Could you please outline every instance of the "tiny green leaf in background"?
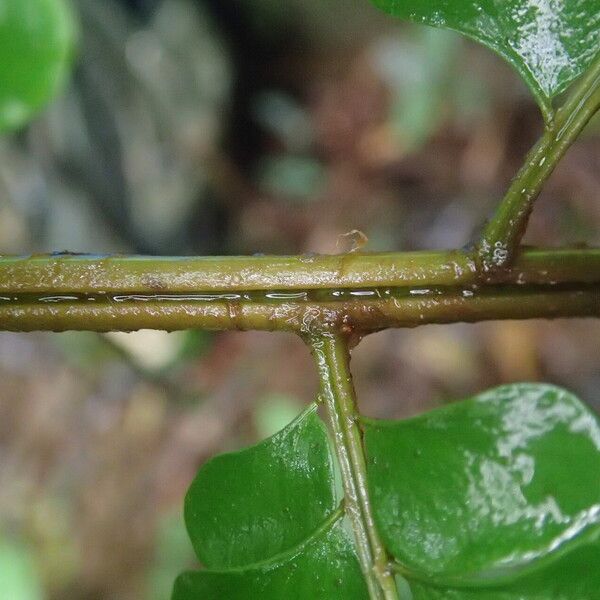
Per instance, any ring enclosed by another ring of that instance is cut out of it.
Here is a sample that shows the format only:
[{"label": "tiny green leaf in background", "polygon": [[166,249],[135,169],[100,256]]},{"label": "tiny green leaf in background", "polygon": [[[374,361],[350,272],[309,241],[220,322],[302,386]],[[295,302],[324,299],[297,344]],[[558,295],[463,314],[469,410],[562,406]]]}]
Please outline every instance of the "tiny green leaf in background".
[{"label": "tiny green leaf in background", "polygon": [[30,549],[25,545],[0,534],[0,598],[8,600],[43,600],[43,591],[34,556]]},{"label": "tiny green leaf in background", "polygon": [[415,22],[458,31],[496,51],[513,65],[528,84],[539,103],[546,118],[552,115],[552,99],[565,89],[590,65],[600,48],[600,0],[372,0],[378,7],[395,16]]},{"label": "tiny green leaf in background", "polygon": [[281,432],[251,448],[215,457],[200,470],[187,495],[185,505],[186,526],[198,557],[209,570],[184,573],[177,579],[172,600],[196,600],[200,598],[255,599],[307,598],[329,600],[340,598],[366,599],[366,586],[361,574],[351,537],[344,529],[336,491],[333,460],[327,432],[313,404]]},{"label": "tiny green leaf in background", "polygon": [[74,17],[67,0],[0,0],[0,89],[0,131],[15,129],[23,125],[57,94],[66,79],[70,67],[75,35]]},{"label": "tiny green leaf in background", "polygon": [[398,570],[410,581],[416,599],[543,600],[592,600],[600,589],[600,425],[597,417],[567,391],[544,384],[507,385],[403,422],[365,420],[365,438],[369,487],[377,526],[387,548],[398,562]]}]

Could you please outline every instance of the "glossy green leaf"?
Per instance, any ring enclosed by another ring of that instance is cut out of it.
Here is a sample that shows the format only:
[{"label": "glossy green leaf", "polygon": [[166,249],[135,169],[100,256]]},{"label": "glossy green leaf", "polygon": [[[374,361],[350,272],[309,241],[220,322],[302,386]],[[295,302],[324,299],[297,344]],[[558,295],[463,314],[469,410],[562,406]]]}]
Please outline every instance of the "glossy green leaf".
[{"label": "glossy green leaf", "polygon": [[569,393],[549,385],[521,384],[504,386],[410,420],[398,422],[372,421],[365,422],[368,480],[375,517],[382,539],[408,579],[413,579],[415,598],[510,600],[551,598],[592,599],[600,586],[600,426],[598,418]]},{"label": "glossy green leaf", "polygon": [[73,15],[66,0],[0,0],[0,130],[8,130],[20,127],[57,93],[64,81],[69,70],[75,31]]},{"label": "glossy green leaf", "polygon": [[297,545],[311,535],[336,508],[334,475],[327,433],[313,405],[290,425],[270,438],[251,448],[215,457],[202,468],[188,491],[185,503],[185,516],[187,528],[198,557],[207,567],[219,569],[240,566],[268,559]]},{"label": "glossy green leaf", "polygon": [[564,556],[519,578],[502,582],[463,587],[435,586],[425,583],[412,582],[412,600],[596,600],[600,587],[600,555],[599,544],[589,544],[573,549]]},{"label": "glossy green leaf", "polygon": [[185,521],[196,553],[206,567],[219,569],[240,566],[264,560],[296,546],[311,535],[327,519],[337,506],[335,495],[334,474],[327,433],[313,406],[291,424],[279,433],[251,448],[213,458],[201,469],[189,490],[185,502]]},{"label": "glossy green leaf", "polygon": [[372,0],[376,5],[395,16],[415,22],[458,31],[496,51],[513,65],[529,85],[546,115],[551,112],[551,99],[561,92],[592,62],[600,47],[600,0],[397,0]]},{"label": "glossy green leaf", "polygon": [[184,573],[176,581],[172,600],[202,600],[206,599],[249,600],[341,600],[366,600],[369,596],[357,561],[353,545],[340,520],[333,524],[328,523],[309,540],[296,549],[267,563],[222,572],[204,571]]},{"label": "glossy green leaf", "polygon": [[367,592],[351,539],[344,528],[338,504],[334,466],[327,432],[317,413],[317,406],[313,404],[285,429],[254,447],[214,458],[201,469],[187,495],[185,505],[185,521],[197,555],[209,570],[185,573],[177,579],[172,600],[197,600],[201,598],[253,599],[257,598],[366,599]]}]

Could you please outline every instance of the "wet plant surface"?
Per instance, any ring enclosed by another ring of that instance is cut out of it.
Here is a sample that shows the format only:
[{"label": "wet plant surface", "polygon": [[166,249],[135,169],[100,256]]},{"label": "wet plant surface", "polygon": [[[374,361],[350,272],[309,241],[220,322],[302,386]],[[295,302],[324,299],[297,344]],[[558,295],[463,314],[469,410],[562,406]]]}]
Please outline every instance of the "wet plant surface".
[{"label": "wet plant surface", "polygon": [[[6,142],[0,256],[0,328],[15,331],[96,331],[48,337],[1,334],[1,367],[8,400],[0,399],[4,459],[0,464],[0,562],[22,576],[7,580],[24,597],[168,597],[176,573],[193,561],[177,506],[198,465],[214,453],[266,438],[253,448],[211,459],[199,472],[187,496],[185,518],[195,552],[205,568],[178,577],[173,598],[450,598],[455,599],[590,598],[598,584],[598,419],[575,396],[549,384],[514,384],[479,392],[500,382],[539,379],[561,383],[592,402],[597,381],[596,322],[526,323],[500,320],[599,316],[599,251],[574,242],[597,239],[594,113],[600,104],[596,1],[584,0],[559,9],[549,2],[439,4],[375,2],[393,15],[463,33],[500,53],[524,78],[543,114],[544,130],[510,186],[506,184],[542,124],[510,71],[449,33],[404,27],[400,36],[375,12],[339,3],[290,3],[286,15],[262,2],[231,13],[217,3],[165,2],[80,3],[81,53],[71,87],[49,114]],[[3,128],[15,127],[63,85],[73,36],[66,5],[56,0],[38,23],[58,33],[31,50],[48,55],[51,84],[30,74],[28,96],[0,71],[5,91],[24,96],[21,111],[0,95]],[[171,254],[270,252],[253,256],[160,257],[44,251],[57,248]],[[430,328],[362,337],[385,328],[493,320],[492,324]],[[302,338],[255,333],[217,335],[200,330],[284,330]],[[563,250],[520,246],[542,186],[546,197],[533,214],[526,241]],[[461,251],[381,252],[390,248],[458,247]],[[475,232],[506,186],[508,191],[478,236]],[[422,415],[424,409],[461,397],[470,398]],[[141,329],[183,330],[170,335],[159,332],[118,333]],[[356,388],[348,368],[352,348]],[[316,376],[302,341],[312,350]],[[585,127],[585,137],[566,153]],[[388,419],[418,414],[405,422]]]}]

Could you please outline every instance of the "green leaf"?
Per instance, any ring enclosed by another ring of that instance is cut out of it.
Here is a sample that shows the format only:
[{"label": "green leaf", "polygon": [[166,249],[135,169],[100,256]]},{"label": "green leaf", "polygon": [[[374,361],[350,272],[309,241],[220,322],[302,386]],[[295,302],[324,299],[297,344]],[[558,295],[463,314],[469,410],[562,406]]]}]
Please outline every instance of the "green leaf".
[{"label": "green leaf", "polygon": [[600,427],[598,419],[571,394],[553,386],[538,384],[521,384],[502,387],[404,422],[365,421],[368,480],[375,518],[384,543],[399,563],[399,569],[413,584],[415,599],[502,599],[511,600],[547,598],[577,600],[591,599],[600,587]]},{"label": "green leaf", "polygon": [[74,19],[69,6],[64,0],[1,0],[0,5],[0,130],[16,129],[24,124],[44,105],[54,97],[64,82],[68,73],[75,35]]},{"label": "green leaf", "polygon": [[412,583],[413,600],[592,600],[598,597],[598,590],[600,590],[600,553],[598,543],[576,548],[563,557],[514,581],[454,589],[447,587],[432,586],[424,583]]},{"label": "green leaf", "polygon": [[35,557],[28,547],[21,543],[4,537],[0,533],[0,598],[4,599],[27,600],[43,600],[43,591],[35,561]]},{"label": "green leaf", "polygon": [[372,0],[378,7],[395,16],[415,22],[458,31],[496,51],[515,67],[530,87],[546,116],[552,113],[551,100],[564,89],[589,66],[600,48],[600,1],[594,0]]},{"label": "green leaf", "polygon": [[173,600],[225,599],[230,600],[309,600],[366,600],[368,596],[364,580],[357,561],[353,545],[339,520],[332,525],[328,522],[324,528],[305,543],[293,551],[266,563],[222,572],[208,571],[191,572],[182,574],[175,583]]},{"label": "green leaf", "polygon": [[343,527],[342,511],[337,508],[336,480],[328,434],[313,404],[285,429],[254,447],[214,458],[201,469],[187,495],[185,505],[185,521],[197,555],[209,570],[181,574],[177,581],[173,593],[173,600],[209,598],[245,599],[264,598],[366,599],[367,592],[352,542]]},{"label": "green leaf", "polygon": [[215,457],[202,468],[188,491],[185,502],[185,521],[196,553],[206,567],[220,569],[240,566],[268,559],[297,545],[312,534],[331,514],[337,506],[335,495],[334,474],[327,433],[316,413],[316,405],[312,406],[290,425],[276,435],[249,449]]}]

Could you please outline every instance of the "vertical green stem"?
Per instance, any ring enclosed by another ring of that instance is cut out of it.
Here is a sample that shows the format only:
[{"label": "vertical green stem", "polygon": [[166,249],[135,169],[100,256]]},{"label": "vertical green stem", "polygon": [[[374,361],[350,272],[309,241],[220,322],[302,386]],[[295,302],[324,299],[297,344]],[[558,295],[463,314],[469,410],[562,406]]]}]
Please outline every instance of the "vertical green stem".
[{"label": "vertical green stem", "polygon": [[532,208],[544,184],[566,152],[592,117],[600,108],[600,55],[576,86],[571,96],[557,112],[556,117],[547,128],[543,136],[529,153],[523,166],[513,181],[495,214],[484,230],[478,249],[480,268],[486,272],[510,265],[515,257],[518,247],[525,232]]},{"label": "vertical green stem", "polygon": [[349,352],[347,339],[343,336],[325,333],[311,337],[310,342],[312,352],[318,368],[322,396],[331,428],[344,486],[346,511],[351,521],[355,535],[359,560],[372,599],[398,600],[398,594],[393,574],[390,569],[387,553],[380,539],[373,519],[367,487],[365,460],[361,434],[358,424],[358,414],[354,389],[349,366]]}]

